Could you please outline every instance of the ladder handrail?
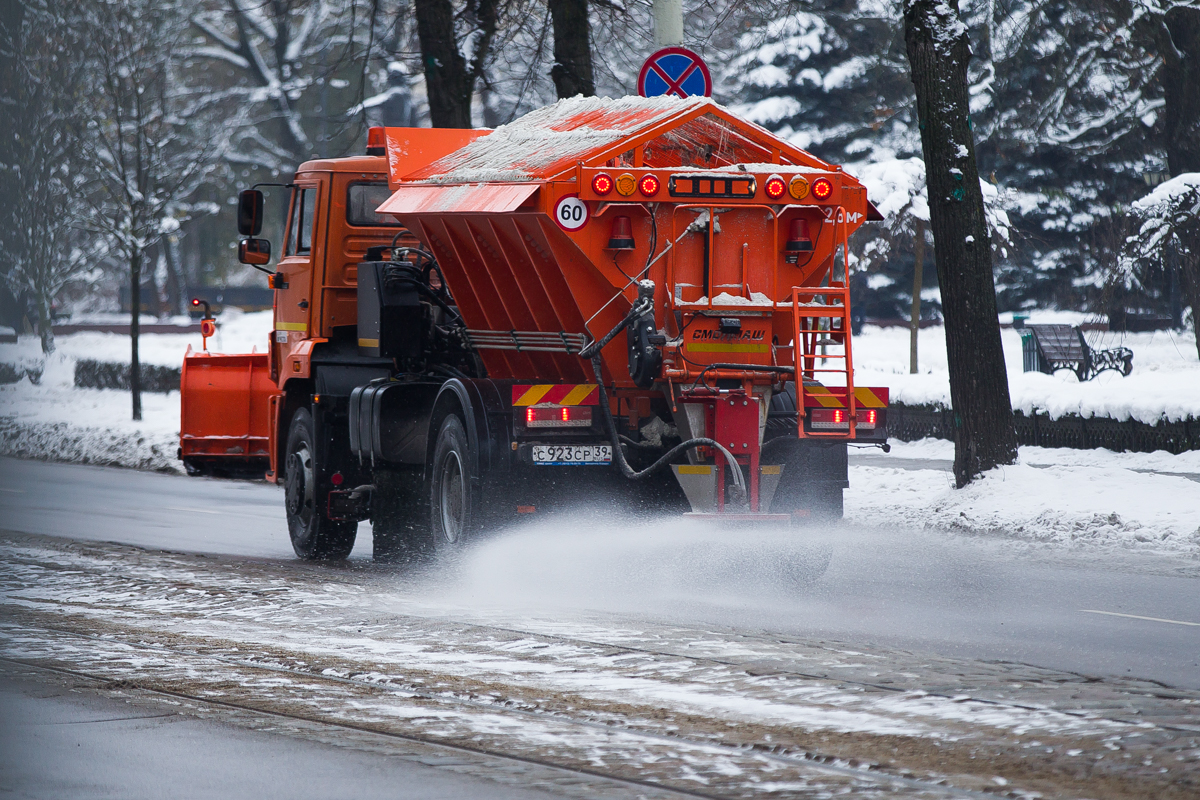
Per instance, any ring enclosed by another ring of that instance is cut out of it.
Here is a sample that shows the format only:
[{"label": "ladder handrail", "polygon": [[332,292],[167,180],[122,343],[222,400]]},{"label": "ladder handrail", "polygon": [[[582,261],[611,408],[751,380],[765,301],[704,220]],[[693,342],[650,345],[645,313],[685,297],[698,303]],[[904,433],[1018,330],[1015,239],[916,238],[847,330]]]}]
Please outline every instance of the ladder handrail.
[{"label": "ladder handrail", "polygon": [[[843,254],[843,280],[841,284],[822,287],[792,286],[793,332],[793,361],[796,380],[798,438],[842,438],[852,440],[856,439],[857,417],[857,401],[854,385],[851,337],[848,243],[848,226],[845,219],[845,209],[838,206],[834,216],[834,247],[838,242],[839,227]],[[846,402],[849,420],[848,429],[845,433],[838,431],[825,432],[805,431],[806,397],[809,393],[804,389],[804,373],[828,372],[844,374],[846,383]],[[840,298],[843,303],[826,305],[831,310],[840,309],[840,314],[821,315],[825,318],[842,320],[843,354],[821,357],[842,359],[843,368],[837,369],[812,367],[807,369],[803,367],[803,360],[815,360],[818,356],[805,354],[816,347],[816,338],[821,329],[806,329],[801,326],[800,299],[802,295],[814,299],[818,294],[830,299]],[[803,336],[812,336],[811,347],[805,347]]]}]

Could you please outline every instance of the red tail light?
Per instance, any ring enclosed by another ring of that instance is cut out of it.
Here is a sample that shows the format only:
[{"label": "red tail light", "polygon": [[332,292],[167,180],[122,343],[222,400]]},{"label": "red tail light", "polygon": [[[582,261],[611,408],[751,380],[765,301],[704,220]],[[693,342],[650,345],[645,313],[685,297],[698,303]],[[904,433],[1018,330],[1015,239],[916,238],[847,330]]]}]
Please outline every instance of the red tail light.
[{"label": "red tail light", "polygon": [[833,192],[833,185],[827,178],[819,178],[812,184],[811,189],[812,196],[819,201],[829,200]]},{"label": "red tail light", "polygon": [[652,174],[647,174],[642,177],[638,184],[640,192],[647,197],[653,197],[660,191],[660,182],[656,176]]},{"label": "red tail light", "polygon": [[592,408],[588,406],[539,406],[527,408],[525,414],[525,424],[527,428],[553,428],[576,427],[590,427],[592,422]]},{"label": "red tail light", "polygon": [[769,177],[764,185],[764,190],[769,199],[780,199],[788,189],[782,177],[774,175]]},{"label": "red tail light", "polygon": [[592,188],[594,193],[601,196],[609,194],[614,187],[614,181],[610,175],[604,173],[600,173],[594,176],[592,183]]},{"label": "red tail light", "polygon": [[[849,430],[849,411],[844,408],[831,409],[827,408],[819,408],[809,410],[810,427],[814,430]],[[858,408],[857,415],[856,429],[873,429],[879,426],[881,417],[878,409],[868,409]]]}]

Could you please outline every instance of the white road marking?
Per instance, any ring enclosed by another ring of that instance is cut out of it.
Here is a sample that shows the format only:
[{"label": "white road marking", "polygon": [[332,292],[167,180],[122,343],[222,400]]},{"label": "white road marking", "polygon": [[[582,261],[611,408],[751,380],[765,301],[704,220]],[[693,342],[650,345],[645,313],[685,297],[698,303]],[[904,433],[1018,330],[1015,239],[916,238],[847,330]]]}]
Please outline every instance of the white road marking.
[{"label": "white road marking", "polygon": [[171,510],[192,513],[219,514],[223,512],[215,510],[195,508],[173,507],[164,507],[164,510]]},{"label": "white road marking", "polygon": [[1200,627],[1200,623],[1159,618],[1097,610],[1085,609],[1081,609],[1081,613],[1090,613],[1151,621],[1189,626]]},{"label": "white road marking", "polygon": [[25,489],[16,489],[6,488],[0,487],[0,492],[15,493],[25,493]]}]

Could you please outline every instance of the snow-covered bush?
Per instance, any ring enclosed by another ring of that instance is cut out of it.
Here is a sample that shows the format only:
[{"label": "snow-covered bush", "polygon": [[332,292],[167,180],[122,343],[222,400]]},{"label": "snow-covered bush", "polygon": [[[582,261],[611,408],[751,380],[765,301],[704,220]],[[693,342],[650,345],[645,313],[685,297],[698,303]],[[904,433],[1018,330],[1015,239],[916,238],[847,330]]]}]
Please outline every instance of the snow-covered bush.
[{"label": "snow-covered bush", "polygon": [[[1194,326],[1200,320],[1200,173],[1184,173],[1160,185],[1147,195],[1132,204],[1129,214],[1141,224],[1136,233],[1127,239],[1119,264],[1119,278],[1127,288],[1135,288],[1146,281],[1146,276],[1172,269],[1178,270],[1181,287],[1191,309]],[[1196,345],[1200,352],[1200,334]]]}]

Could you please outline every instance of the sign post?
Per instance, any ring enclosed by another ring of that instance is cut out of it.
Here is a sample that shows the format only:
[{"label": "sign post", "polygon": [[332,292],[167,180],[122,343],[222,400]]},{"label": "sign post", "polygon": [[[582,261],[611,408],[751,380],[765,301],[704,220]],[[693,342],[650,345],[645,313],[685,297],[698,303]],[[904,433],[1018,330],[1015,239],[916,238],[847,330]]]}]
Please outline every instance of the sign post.
[{"label": "sign post", "polygon": [[671,94],[683,98],[694,96],[711,97],[713,85],[711,75],[702,58],[691,50],[681,47],[665,47],[652,54],[642,66],[638,80],[638,94],[643,97],[653,97]]}]

